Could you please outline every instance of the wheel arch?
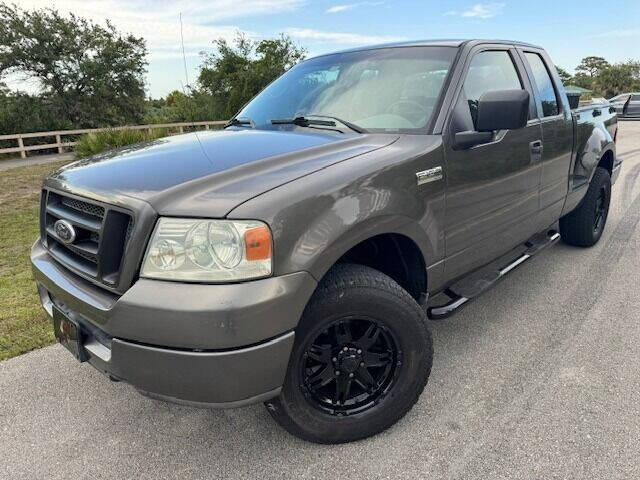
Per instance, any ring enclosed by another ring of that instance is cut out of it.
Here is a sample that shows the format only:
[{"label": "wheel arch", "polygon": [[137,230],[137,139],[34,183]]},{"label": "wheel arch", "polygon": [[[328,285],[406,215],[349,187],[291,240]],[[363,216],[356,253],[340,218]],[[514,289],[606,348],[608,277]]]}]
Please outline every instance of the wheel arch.
[{"label": "wheel arch", "polygon": [[[611,176],[612,174],[615,161],[615,152],[612,146],[608,146],[602,153],[598,162],[597,166],[604,168],[608,171]],[[595,172],[595,168],[590,177],[592,178]]]},{"label": "wheel arch", "polygon": [[426,236],[419,226],[406,217],[402,218],[403,222],[399,224],[399,217],[383,219],[378,217],[354,226],[340,235],[324,250],[317,252],[316,258],[311,267],[311,273],[320,281],[334,265],[342,263],[353,263],[368,266],[384,273],[393,279],[417,300],[428,290],[428,280],[427,269],[433,250]]}]

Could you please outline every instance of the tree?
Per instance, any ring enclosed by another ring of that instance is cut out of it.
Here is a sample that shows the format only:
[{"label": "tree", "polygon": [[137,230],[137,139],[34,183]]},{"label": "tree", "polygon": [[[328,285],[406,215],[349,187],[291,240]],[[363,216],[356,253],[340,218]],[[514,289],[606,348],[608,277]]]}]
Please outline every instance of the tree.
[{"label": "tree", "polygon": [[594,82],[595,87],[601,94],[607,98],[612,97],[621,93],[626,93],[640,90],[640,62],[636,61],[629,61],[627,62],[610,65],[600,71]]},{"label": "tree", "polygon": [[567,71],[560,67],[556,65],[555,67],[562,82],[566,85],[571,83],[572,77]]},{"label": "tree", "polygon": [[600,71],[609,66],[609,64],[603,57],[595,56],[589,56],[582,59],[581,63],[576,67],[576,71],[590,76],[591,77],[595,77]]},{"label": "tree", "polygon": [[295,44],[289,37],[282,35],[275,39],[267,39],[256,42],[239,33],[231,46],[225,39],[219,39],[214,42],[218,50],[214,53],[204,55],[198,79],[202,91],[213,97],[214,113],[218,118],[230,118],[248,101],[273,80],[300,61],[305,57],[306,51]]},{"label": "tree", "polygon": [[[23,92],[12,92],[8,90],[0,91],[0,134],[9,134],[18,132],[45,131],[63,129],[70,129],[74,126],[58,116],[59,109],[48,99],[43,99],[37,96],[28,94]],[[15,141],[9,141],[8,143],[0,145],[0,148],[15,146]]]},{"label": "tree", "polygon": [[56,10],[50,9],[27,11],[20,10],[17,6],[0,3],[0,79],[12,75],[37,81],[40,88],[39,98],[44,102],[53,106],[62,122],[67,122],[77,127],[94,127],[135,123],[141,120],[144,110],[144,75],[146,71],[146,48],[144,39],[119,33],[108,21],[104,27],[71,14],[67,17],[61,16]]},{"label": "tree", "polygon": [[574,85],[591,90],[593,90],[594,86],[594,78],[586,74],[582,73],[578,73],[572,77],[572,85]]}]

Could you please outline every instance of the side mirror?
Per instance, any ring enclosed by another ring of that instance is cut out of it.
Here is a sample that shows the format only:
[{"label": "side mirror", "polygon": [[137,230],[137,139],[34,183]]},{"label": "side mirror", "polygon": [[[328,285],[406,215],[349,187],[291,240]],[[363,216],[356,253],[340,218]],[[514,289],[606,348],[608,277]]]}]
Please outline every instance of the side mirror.
[{"label": "side mirror", "polygon": [[459,132],[455,134],[455,143],[457,148],[464,149],[492,141],[496,130],[524,128],[527,124],[529,111],[529,93],[525,90],[501,90],[489,91],[483,94],[478,101],[476,123],[476,130]]},{"label": "side mirror", "polygon": [[517,129],[525,127],[528,119],[529,105],[529,93],[525,90],[497,90],[484,93],[480,98],[478,103],[477,122],[477,131],[492,131],[506,129]]}]

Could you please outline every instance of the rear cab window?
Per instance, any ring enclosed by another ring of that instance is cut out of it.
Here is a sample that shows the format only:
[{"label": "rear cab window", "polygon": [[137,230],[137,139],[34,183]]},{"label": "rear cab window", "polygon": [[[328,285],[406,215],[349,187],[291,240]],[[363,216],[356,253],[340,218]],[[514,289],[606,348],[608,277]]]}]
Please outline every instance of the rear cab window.
[{"label": "rear cab window", "polygon": [[542,105],[542,117],[556,116],[560,113],[559,102],[555,88],[548,69],[542,58],[539,54],[531,52],[525,52],[525,59],[529,65],[533,77],[533,81],[537,88],[539,97]]}]

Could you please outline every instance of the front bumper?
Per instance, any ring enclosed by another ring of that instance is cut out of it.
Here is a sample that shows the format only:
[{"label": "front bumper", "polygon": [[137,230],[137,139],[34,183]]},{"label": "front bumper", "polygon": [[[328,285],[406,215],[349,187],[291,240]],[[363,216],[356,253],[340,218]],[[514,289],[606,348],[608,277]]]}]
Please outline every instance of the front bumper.
[{"label": "front bumper", "polygon": [[281,389],[294,339],[294,329],[316,284],[312,276],[304,272],[237,284],[215,285],[191,284],[140,279],[123,295],[118,297],[80,278],[57,263],[37,240],[32,249],[31,262],[43,307],[50,313],[54,305],[82,326],[87,336],[84,346],[89,363],[109,376],[126,382],[152,396],[180,403],[213,407],[230,407],[262,401],[277,395]]}]

